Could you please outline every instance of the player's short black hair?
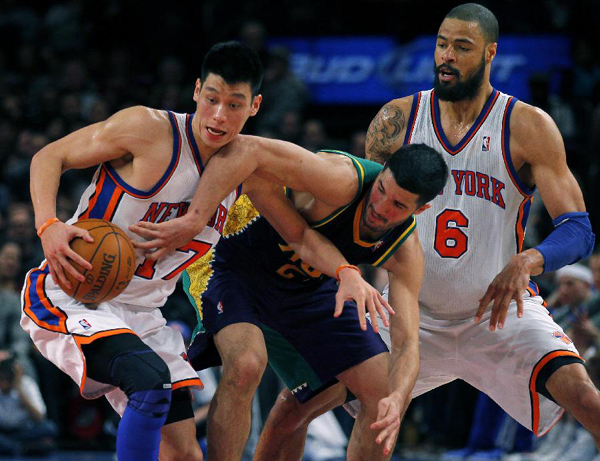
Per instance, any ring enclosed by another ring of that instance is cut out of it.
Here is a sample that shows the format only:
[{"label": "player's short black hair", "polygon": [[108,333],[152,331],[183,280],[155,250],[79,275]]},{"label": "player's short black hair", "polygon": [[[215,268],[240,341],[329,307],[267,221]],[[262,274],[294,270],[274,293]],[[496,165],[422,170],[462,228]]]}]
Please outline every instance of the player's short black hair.
[{"label": "player's short black hair", "polygon": [[477,22],[479,25],[485,38],[487,43],[494,43],[498,41],[499,33],[499,26],[496,16],[487,8],[479,4],[473,3],[466,3],[453,8],[445,17],[444,19],[451,18],[469,22]]},{"label": "player's short black hair", "polygon": [[246,83],[250,84],[253,97],[258,94],[263,78],[263,66],[257,53],[247,46],[235,41],[230,41],[214,44],[207,53],[203,61],[201,72],[201,79],[203,83],[210,73],[222,77],[227,84]]},{"label": "player's short black hair", "polygon": [[390,157],[385,164],[384,169],[390,170],[398,186],[414,194],[419,195],[419,206],[423,205],[435,198],[441,191],[445,185],[448,177],[448,168],[441,154],[432,148],[423,144],[411,144],[403,146],[394,153]]}]

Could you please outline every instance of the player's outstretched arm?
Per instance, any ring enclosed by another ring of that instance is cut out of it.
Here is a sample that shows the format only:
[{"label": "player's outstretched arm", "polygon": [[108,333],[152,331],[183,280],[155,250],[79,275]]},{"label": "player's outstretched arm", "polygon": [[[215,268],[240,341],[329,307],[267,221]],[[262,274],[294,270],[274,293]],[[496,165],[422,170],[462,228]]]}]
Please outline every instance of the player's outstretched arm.
[{"label": "player's outstretched arm", "polygon": [[82,282],[84,277],[71,265],[72,261],[87,269],[91,268],[90,264],[70,249],[69,242],[76,237],[81,237],[90,242],[93,240],[87,231],[63,223],[56,219],[56,200],[61,174],[66,170],[85,168],[122,157],[129,152],[129,145],[135,142],[135,134],[138,126],[149,118],[148,108],[136,107],[119,112],[105,121],[85,127],[44,147],[32,159],[30,170],[30,189],[35,215],[35,225],[40,236],[45,256],[48,261],[51,276],[55,282],[61,281],[66,287],[70,286],[65,276],[65,270]]},{"label": "player's outstretched arm", "polygon": [[405,137],[407,121],[409,117],[412,100],[412,96],[394,100],[389,102],[382,107],[371,122],[367,131],[365,147],[365,155],[367,159],[383,164],[397,150],[402,146]]},{"label": "player's outstretched arm", "polygon": [[[307,191],[329,203],[334,198],[338,198],[340,206],[348,203],[357,191],[356,171],[350,162],[337,161],[330,156],[320,156],[292,143],[260,137],[240,135],[226,146],[207,163],[198,187],[186,215],[158,224],[144,222],[129,228],[147,239],[141,248],[157,250],[147,256],[152,259],[158,259],[169,252],[189,242],[209,221],[220,203],[228,194],[254,174],[269,181],[301,191]],[[342,197],[340,190],[345,191],[347,195]]]},{"label": "player's outstretched arm", "polygon": [[[367,323],[365,312],[369,312],[374,319],[378,313],[386,320],[387,327],[387,312],[393,314],[393,310],[377,290],[362,278],[360,272],[350,267],[337,269],[349,263],[331,241],[310,227],[298,212],[291,201],[284,195],[282,187],[260,178],[253,176],[244,185],[244,191],[261,214],[293,249],[306,267],[307,272],[314,271],[315,278],[323,273],[332,277],[339,276],[340,284],[336,298],[336,304],[333,314],[338,317],[343,309],[345,300],[353,299],[357,305],[359,321],[362,329],[366,331]],[[374,324],[374,329],[378,332],[378,327]]]},{"label": "player's outstretched arm", "polygon": [[513,161],[518,163],[516,167],[523,165],[520,172],[526,181],[535,184],[550,215],[554,221],[555,229],[538,247],[527,250],[514,256],[501,272],[495,277],[482,298],[474,320],[480,321],[485,309],[493,302],[490,324],[490,330],[503,327],[511,300],[515,299],[519,318],[523,313],[522,296],[528,285],[530,275],[537,275],[545,271],[552,271],[587,257],[591,253],[594,243],[594,236],[585,208],[582,192],[567,165],[564,144],[558,128],[548,114],[537,108],[523,103],[517,103],[513,111],[510,126],[511,133],[510,148]]},{"label": "player's outstretched arm", "polygon": [[424,274],[424,259],[423,252],[416,230],[395,254],[383,267],[389,271],[389,302],[396,313],[390,320],[391,349],[388,382],[390,395],[379,402],[377,421],[370,426],[372,430],[377,431],[376,442],[383,445],[385,454],[389,454],[393,448],[400,426],[402,418],[411,400],[411,394],[416,381],[419,369],[419,314],[418,297]]}]

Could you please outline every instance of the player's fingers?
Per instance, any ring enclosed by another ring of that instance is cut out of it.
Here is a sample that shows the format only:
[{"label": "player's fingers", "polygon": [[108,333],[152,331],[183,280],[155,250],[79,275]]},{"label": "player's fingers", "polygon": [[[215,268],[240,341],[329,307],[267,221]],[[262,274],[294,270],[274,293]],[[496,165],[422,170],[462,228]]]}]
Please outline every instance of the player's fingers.
[{"label": "player's fingers", "polygon": [[155,223],[147,221],[140,221],[136,224],[134,224],[134,225],[144,229],[152,230],[156,230],[159,229],[159,225]]},{"label": "player's fingers", "polygon": [[391,452],[393,448],[396,438],[399,427],[399,423],[398,425],[388,437],[386,438],[384,446],[384,454],[388,456]]},{"label": "player's fingers", "polygon": [[389,437],[395,435],[395,432],[399,426],[398,418],[386,418],[387,423],[382,431],[377,435],[376,440],[376,444],[380,444]]},{"label": "player's fingers", "polygon": [[514,298],[514,294],[506,294],[502,300],[501,307],[498,318],[498,328],[502,329],[504,326],[508,312],[509,307],[510,303]]},{"label": "player's fingers", "polygon": [[522,318],[524,314],[524,307],[523,300],[522,296],[518,295],[516,296],[517,312],[517,316],[518,318]]},{"label": "player's fingers", "polygon": [[335,297],[336,301],[336,303],[333,317],[339,317],[341,314],[343,310],[344,306],[344,299],[340,293],[339,290]]},{"label": "player's fingers", "polygon": [[68,272],[71,275],[77,280],[81,282],[85,281],[85,279],[83,275],[79,272],[75,268],[66,258],[60,258],[60,263],[62,266],[64,271]]},{"label": "player's fingers", "polygon": [[151,223],[140,223],[134,224],[129,226],[129,230],[134,233],[141,236],[146,239],[150,239],[157,238],[161,233],[157,231],[142,225],[143,224],[153,224]]},{"label": "player's fingers", "polygon": [[157,250],[147,254],[148,259],[155,260],[155,261],[161,259],[164,255],[170,251],[166,248],[161,248]]},{"label": "player's fingers", "polygon": [[372,326],[375,333],[379,333],[379,328],[377,318],[377,312],[378,312],[374,302],[375,301],[370,298],[368,298],[366,304],[370,317]]},{"label": "player's fingers", "polygon": [[54,265],[54,269],[57,279],[57,283],[59,283],[65,286],[66,288],[71,289],[72,287],[71,283],[69,282],[64,273],[64,271],[63,267],[59,261],[55,260]]},{"label": "player's fingers", "polygon": [[89,243],[93,243],[94,241],[94,240],[87,230],[80,229],[80,232],[78,233],[78,237],[80,237],[84,240]]},{"label": "player's fingers", "polygon": [[135,248],[145,250],[150,250],[157,247],[157,240],[142,241],[132,240],[132,244]]},{"label": "player's fingers", "polygon": [[384,417],[383,416],[383,415],[379,417],[377,421],[371,424],[370,427],[373,430],[377,430],[384,429],[391,425],[398,416],[398,415],[391,414]]},{"label": "player's fingers", "polygon": [[385,309],[391,314],[395,314],[395,312],[391,306],[385,298],[381,293],[377,292],[377,298],[378,300]]},{"label": "player's fingers", "polygon": [[490,322],[489,327],[490,331],[494,331],[498,326],[498,322],[503,309],[504,309],[505,300],[507,296],[510,298],[510,295],[499,293],[497,297],[494,300],[492,311],[490,318]]},{"label": "player's fingers", "polygon": [[58,284],[58,277],[55,270],[54,269],[54,264],[49,261],[51,260],[48,260],[48,265],[50,273],[50,275],[52,279],[55,284]]},{"label": "player's fingers", "polygon": [[366,322],[366,317],[364,301],[360,302],[356,301],[357,306],[357,310],[359,319],[359,323],[362,330],[366,331],[367,327]]},{"label": "player's fingers", "polygon": [[[388,315],[380,301],[380,299],[376,299],[376,309],[378,313],[378,315],[381,319],[385,327],[389,327],[389,322]],[[373,318],[371,319],[373,324],[377,323],[379,323],[374,321],[377,320]]]},{"label": "player's fingers", "polygon": [[65,254],[65,256],[83,268],[83,269],[90,270],[92,269],[92,264],[86,260],[81,256],[71,249],[69,247],[69,249]]},{"label": "player's fingers", "polygon": [[486,291],[484,295],[480,300],[478,308],[474,318],[475,322],[479,323],[480,322],[485,311],[487,307],[492,300],[494,291],[491,284]]}]

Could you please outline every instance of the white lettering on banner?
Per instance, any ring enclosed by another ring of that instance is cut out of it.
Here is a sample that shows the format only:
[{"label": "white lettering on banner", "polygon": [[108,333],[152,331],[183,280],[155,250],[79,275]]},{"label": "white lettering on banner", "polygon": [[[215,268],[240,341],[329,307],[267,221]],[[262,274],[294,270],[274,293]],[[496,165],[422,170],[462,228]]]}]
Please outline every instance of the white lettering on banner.
[{"label": "white lettering on banner", "polygon": [[[381,56],[355,55],[342,55],[327,56],[305,53],[294,53],[291,62],[293,71],[298,77],[308,84],[356,84],[365,82],[372,78],[377,77],[389,85],[412,84],[422,82],[427,86],[431,84],[433,77],[433,63],[430,54],[425,55],[421,52],[413,52],[399,48]],[[512,54],[503,56],[497,56],[493,63],[495,81],[504,82],[508,80],[516,69],[527,65],[527,59],[525,55],[519,54]]]},{"label": "white lettering on banner", "polygon": [[375,65],[375,58],[371,56],[361,55],[339,56],[333,56],[329,58],[322,56],[299,53],[293,55],[292,62],[292,68],[295,74],[307,83],[314,84],[326,84],[330,83],[353,84],[364,82],[372,76]]},{"label": "white lettering on banner", "polygon": [[512,71],[518,67],[527,66],[527,60],[526,56],[514,54],[515,55],[497,56],[492,63],[494,70],[494,79],[502,82],[506,81],[510,78]]}]

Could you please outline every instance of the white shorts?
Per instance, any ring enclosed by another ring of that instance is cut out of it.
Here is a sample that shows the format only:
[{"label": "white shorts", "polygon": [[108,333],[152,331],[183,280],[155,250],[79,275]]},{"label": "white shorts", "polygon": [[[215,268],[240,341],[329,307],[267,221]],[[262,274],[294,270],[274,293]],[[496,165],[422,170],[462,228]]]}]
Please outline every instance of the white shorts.
[{"label": "white shorts", "polygon": [[[504,328],[489,332],[490,309],[486,311],[480,324],[470,320],[437,320],[420,313],[420,371],[413,392],[415,397],[456,379],[461,379],[488,395],[512,417],[538,436],[544,435],[565,412],[562,408],[536,391],[536,379],[539,372],[546,363],[557,356],[579,356],[572,342],[564,333],[561,327],[554,322],[544,306],[540,296],[523,299],[524,313],[523,318],[518,319],[516,302],[511,302]],[[391,345],[389,330],[380,322],[380,333],[386,344]],[[357,411],[356,400],[347,408],[351,414]]]},{"label": "white shorts", "polygon": [[180,333],[166,325],[166,321],[159,309],[131,305],[112,301],[100,303],[95,309],[91,309],[67,295],[52,281],[46,263],[39,268],[31,270],[27,275],[22,292],[22,305],[21,326],[31,337],[35,345],[42,354],[67,374],[79,385],[82,397],[92,399],[105,395],[115,410],[122,416],[127,404],[127,396],[119,389],[111,385],[98,382],[86,376],[86,365],[81,346],[100,338],[123,333],[135,334],[165,361],[169,368],[172,381],[172,389],[191,386],[203,388],[197,374],[188,362],[183,339]]}]

